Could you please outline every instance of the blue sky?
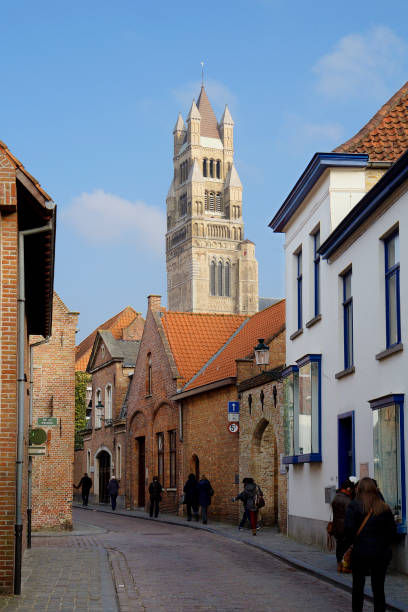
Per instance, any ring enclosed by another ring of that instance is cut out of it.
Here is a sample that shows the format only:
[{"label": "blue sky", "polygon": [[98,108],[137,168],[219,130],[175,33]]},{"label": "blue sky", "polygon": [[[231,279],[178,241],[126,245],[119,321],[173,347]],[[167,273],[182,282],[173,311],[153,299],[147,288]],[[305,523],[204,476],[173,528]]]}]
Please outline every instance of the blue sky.
[{"label": "blue sky", "polygon": [[282,239],[266,226],[315,151],[330,150],[354,134],[408,78],[408,42],[405,38],[408,9],[407,0],[395,0],[391,6],[379,0],[340,3],[269,0],[185,2],[158,2],[73,0],[69,3],[24,0],[2,6],[2,49],[0,137],[58,203],[55,288],[70,309],[80,311],[79,339],[128,304],[145,314],[148,294],[159,293],[166,300],[164,241],[165,199],[172,175],[172,131],[179,110],[186,116],[193,96],[199,95],[201,61],[205,62],[207,91],[218,118],[227,102],[235,121],[235,160],[244,188],[245,235],[256,243],[261,296],[284,296]]}]

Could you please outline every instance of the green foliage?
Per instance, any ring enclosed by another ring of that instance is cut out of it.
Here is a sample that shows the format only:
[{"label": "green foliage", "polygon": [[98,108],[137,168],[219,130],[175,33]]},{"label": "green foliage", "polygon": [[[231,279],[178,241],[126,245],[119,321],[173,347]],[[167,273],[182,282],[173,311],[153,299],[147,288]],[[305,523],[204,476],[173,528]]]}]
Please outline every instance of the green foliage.
[{"label": "green foliage", "polygon": [[75,449],[83,449],[83,439],[79,432],[86,427],[86,389],[91,380],[91,375],[85,372],[75,372]]}]

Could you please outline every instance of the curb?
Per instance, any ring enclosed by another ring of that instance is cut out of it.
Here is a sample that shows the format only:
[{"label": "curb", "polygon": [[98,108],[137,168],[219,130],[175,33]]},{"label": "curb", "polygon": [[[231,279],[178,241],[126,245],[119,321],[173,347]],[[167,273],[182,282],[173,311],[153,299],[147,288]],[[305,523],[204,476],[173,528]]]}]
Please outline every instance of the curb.
[{"label": "curb", "polygon": [[[170,519],[163,519],[159,517],[154,520],[162,523],[197,530],[203,530],[230,540],[235,542],[242,543],[260,550],[293,567],[317,578],[347,592],[352,593],[352,586],[344,583],[323,570],[318,570],[312,566],[289,555],[286,555],[279,551],[267,547],[257,542],[248,541],[240,539],[207,526],[181,523]],[[72,503],[73,507],[96,512],[123,516],[129,518],[144,520],[152,520],[149,516],[139,516],[128,514],[124,511],[118,510],[114,511],[107,509],[102,509],[86,507]],[[408,612],[408,606],[401,602],[387,598],[386,605],[387,609],[397,612]],[[373,603],[373,596],[365,590],[365,600]]]}]

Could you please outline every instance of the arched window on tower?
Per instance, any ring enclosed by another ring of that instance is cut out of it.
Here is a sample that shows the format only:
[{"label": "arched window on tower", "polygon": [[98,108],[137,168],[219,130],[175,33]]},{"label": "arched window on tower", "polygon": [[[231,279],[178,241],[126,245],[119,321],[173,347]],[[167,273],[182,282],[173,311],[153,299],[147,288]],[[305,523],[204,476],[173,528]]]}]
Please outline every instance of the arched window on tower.
[{"label": "arched window on tower", "polygon": [[216,178],[219,179],[221,178],[221,161],[219,160],[217,160],[216,165]]},{"label": "arched window on tower", "polygon": [[223,265],[222,261],[219,261],[218,264],[218,292],[217,290],[218,295],[222,296],[223,294]]},{"label": "arched window on tower", "polygon": [[216,265],[214,260],[210,264],[210,295],[214,296],[215,294],[216,296]]},{"label": "arched window on tower", "polygon": [[208,210],[208,191],[205,191],[205,210]]},{"label": "arched window on tower", "polygon": [[210,159],[209,168],[210,177],[213,178],[214,176],[214,160],[212,159]]},{"label": "arched window on tower", "polygon": [[205,157],[203,160],[203,176],[206,177],[207,177],[207,160]]},{"label": "arched window on tower", "polygon": [[230,263],[227,261],[224,268],[224,294],[229,297],[230,295]]},{"label": "arched window on tower", "polygon": [[217,212],[221,212],[222,206],[221,193],[218,192],[216,195],[216,210]]}]

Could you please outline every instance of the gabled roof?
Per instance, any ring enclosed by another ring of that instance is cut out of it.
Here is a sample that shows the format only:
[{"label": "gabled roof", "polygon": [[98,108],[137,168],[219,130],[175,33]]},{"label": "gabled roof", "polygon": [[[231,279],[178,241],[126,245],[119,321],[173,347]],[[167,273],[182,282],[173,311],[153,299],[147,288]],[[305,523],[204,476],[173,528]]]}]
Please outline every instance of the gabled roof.
[{"label": "gabled roof", "polygon": [[189,380],[228,339],[234,332],[247,318],[247,316],[231,314],[210,314],[175,312],[163,312],[160,319],[180,377],[185,381]]},{"label": "gabled roof", "polygon": [[52,201],[51,197],[41,186],[35,177],[34,177],[29,173],[21,162],[13,155],[4,142],[0,141],[0,148],[5,154],[16,169],[19,169],[22,173],[29,181],[38,191],[43,197],[45,201]]},{"label": "gabled roof", "polygon": [[106,347],[109,353],[111,360],[122,361],[124,367],[135,367],[137,357],[140,345],[140,340],[119,340],[114,337],[111,331],[105,330],[99,330],[96,335],[87,367],[87,371],[92,371],[99,347],[103,343]]},{"label": "gabled roof", "polygon": [[213,138],[220,138],[218,127],[218,123],[211,105],[206,93],[203,85],[197,102],[197,106],[201,117],[200,130],[201,136],[205,136]]},{"label": "gabled roof", "polygon": [[129,326],[130,323],[135,319],[138,314],[132,307],[128,306],[127,307],[114,316],[103,323],[99,326],[76,347],[76,371],[85,371],[89,360],[92,349],[98,330],[107,330],[111,331],[114,338],[119,339],[122,337],[122,330]]},{"label": "gabled roof", "polygon": [[182,391],[188,391],[221,380],[227,379],[236,376],[236,359],[253,356],[253,349],[259,338],[264,338],[267,344],[276,334],[283,331],[285,327],[285,301],[284,299],[279,302],[262,311],[251,316],[227,341],[214,356],[203,367],[199,373],[195,376],[184,386]]},{"label": "gabled roof", "polygon": [[408,81],[381,108],[357,134],[341,145],[334,150],[335,152],[354,153],[366,153],[370,156],[370,161],[396,161],[408,148]]}]

